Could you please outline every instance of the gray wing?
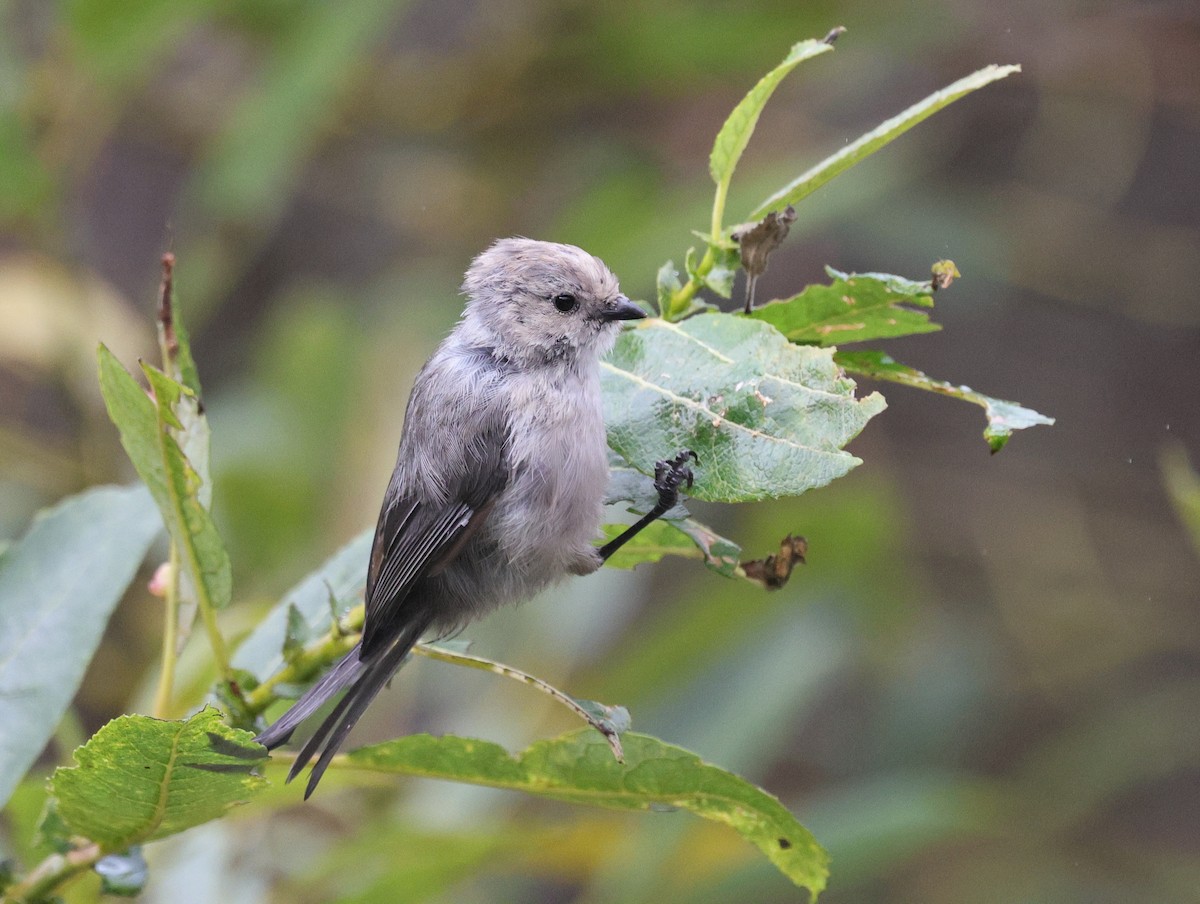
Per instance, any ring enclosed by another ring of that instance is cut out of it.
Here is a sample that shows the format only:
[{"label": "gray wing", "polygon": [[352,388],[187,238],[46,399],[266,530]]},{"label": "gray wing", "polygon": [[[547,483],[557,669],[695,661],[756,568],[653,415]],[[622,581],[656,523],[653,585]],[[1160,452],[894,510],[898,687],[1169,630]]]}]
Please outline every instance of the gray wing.
[{"label": "gray wing", "polygon": [[[456,458],[458,466],[447,469],[457,473],[447,483],[445,501],[422,498],[419,487],[404,485],[404,475],[412,472],[399,467],[383,503],[375,534],[369,566],[365,598],[365,616],[361,655],[365,659],[403,632],[409,622],[418,617],[425,601],[413,598],[422,580],[441,571],[459,554],[469,538],[484,524],[496,498],[508,484],[507,427],[496,417],[478,419],[472,435],[463,435],[463,425],[472,419],[459,416],[459,430],[440,433],[453,436],[459,456],[446,455],[438,464]],[[410,409],[405,426],[438,417],[421,407],[429,400],[423,399]]]}]

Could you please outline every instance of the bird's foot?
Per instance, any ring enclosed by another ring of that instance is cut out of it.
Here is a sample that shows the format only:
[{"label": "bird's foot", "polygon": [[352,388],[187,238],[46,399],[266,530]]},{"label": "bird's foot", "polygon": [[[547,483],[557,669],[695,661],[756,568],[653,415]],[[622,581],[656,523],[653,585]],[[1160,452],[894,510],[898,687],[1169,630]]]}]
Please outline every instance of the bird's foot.
[{"label": "bird's foot", "polygon": [[686,485],[689,489],[693,486],[694,476],[693,471],[687,464],[689,459],[699,464],[698,454],[691,450],[684,450],[672,458],[656,462],[655,471],[654,486],[659,495],[658,509],[666,511],[678,505],[680,485]]}]

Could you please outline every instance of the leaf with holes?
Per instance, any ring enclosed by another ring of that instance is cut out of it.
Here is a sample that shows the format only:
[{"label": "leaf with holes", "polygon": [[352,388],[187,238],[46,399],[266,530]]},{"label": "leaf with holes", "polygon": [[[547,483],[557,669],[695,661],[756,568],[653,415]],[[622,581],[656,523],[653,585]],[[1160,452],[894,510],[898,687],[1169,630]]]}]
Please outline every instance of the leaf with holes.
[{"label": "leaf with holes", "polygon": [[811,285],[792,298],[770,302],[752,311],[749,316],[773,325],[792,342],[830,346],[882,338],[891,338],[940,330],[940,325],[931,322],[926,309],[933,308],[932,281],[917,282],[885,274],[849,274],[826,268],[833,281],[830,285]]},{"label": "leaf with holes", "polygon": [[957,385],[930,377],[924,373],[894,360],[888,355],[878,351],[869,350],[856,352],[837,352],[836,361],[848,370],[875,379],[889,381],[953,397],[984,407],[988,422],[983,434],[993,454],[1003,448],[1015,430],[1041,425],[1053,425],[1055,420],[1017,403],[993,398],[972,390],[969,386]]},{"label": "leaf with holes", "polygon": [[49,786],[58,814],[71,832],[96,842],[104,852],[122,852],[131,846],[167,836],[219,817],[232,807],[245,802],[266,783],[253,771],[267,759],[266,749],[253,741],[253,734],[226,726],[218,710],[209,707],[185,721],[163,721],[140,715],[121,716],[103,727],[74,754],[77,766],[56,769]]},{"label": "leaf with holes", "polygon": [[695,483],[687,494],[708,501],[738,502],[797,495],[841,477],[861,461],[842,449],[886,403],[877,392],[857,399],[854,384],[834,361],[832,350],[791,344],[773,326],[739,316],[715,313],[698,315],[678,324],[651,318],[624,332],[601,370],[609,445],[638,470],[651,475],[656,461],[686,448],[696,452]]},{"label": "leaf with holes", "polygon": [[814,838],[776,798],[738,776],[707,763],[689,751],[638,733],[624,733],[625,763],[617,763],[603,738],[589,730],[538,742],[517,756],[490,742],[449,736],[415,735],[353,751],[346,756],[347,766],[383,772],[450,780],[521,791],[566,802],[624,810],[650,810],[673,806],[730,827],[759,849],[784,875],[816,896],[824,887],[828,873],[828,857]]}]

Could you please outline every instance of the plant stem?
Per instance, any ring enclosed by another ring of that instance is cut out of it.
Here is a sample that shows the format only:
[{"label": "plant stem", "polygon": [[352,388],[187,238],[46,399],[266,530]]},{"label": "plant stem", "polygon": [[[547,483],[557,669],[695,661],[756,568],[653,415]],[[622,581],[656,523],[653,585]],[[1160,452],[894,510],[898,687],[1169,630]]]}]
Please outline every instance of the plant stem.
[{"label": "plant stem", "polygon": [[[351,650],[359,640],[365,607],[358,605],[332,626],[328,634],[306,648],[281,669],[242,697],[247,712],[257,715],[278,698],[274,691],[279,685],[301,682],[311,677],[318,669],[339,659]],[[515,680],[541,691],[565,706],[587,722],[604,736],[618,761],[623,762],[623,751],[616,728],[611,721],[594,715],[572,697],[541,679],[502,663],[425,644],[417,643],[412,652],[426,657],[465,667],[492,672]]]},{"label": "plant stem", "polygon": [[412,651],[426,657],[456,665],[487,671],[521,682],[546,694],[572,711],[604,736],[618,761],[624,763],[623,751],[618,734],[612,724],[597,718],[570,696],[541,679],[507,665],[480,657],[454,652],[439,647],[418,643]]},{"label": "plant stem", "polygon": [[[696,276],[689,276],[689,280],[671,295],[666,309],[663,313],[665,319],[671,322],[679,318],[677,317],[688,309],[700,286]],[[696,268],[696,275],[703,276],[710,272],[715,262],[715,258],[711,245]]]},{"label": "plant stem", "polygon": [[65,854],[56,853],[47,857],[21,882],[5,890],[2,899],[7,904],[39,904],[47,898],[50,893],[72,878],[95,865],[104,856],[99,844],[89,843],[87,846],[69,851]]},{"label": "plant stem", "polygon": [[364,615],[364,607],[360,604],[336,622],[325,636],[296,655],[290,663],[243,695],[244,703],[248,711],[253,714],[261,713],[278,698],[274,689],[282,684],[298,683],[310,678],[320,667],[331,664],[346,654],[358,641]]}]

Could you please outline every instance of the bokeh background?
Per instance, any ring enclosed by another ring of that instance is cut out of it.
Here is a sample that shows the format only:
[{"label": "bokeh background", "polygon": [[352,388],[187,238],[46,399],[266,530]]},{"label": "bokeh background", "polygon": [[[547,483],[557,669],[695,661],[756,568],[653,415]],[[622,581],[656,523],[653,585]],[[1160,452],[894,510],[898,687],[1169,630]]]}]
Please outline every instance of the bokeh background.
[{"label": "bokeh background", "polygon": [[[797,500],[703,512],[755,556],[792,530],[809,537],[810,564],[773,595],[678,561],[580,580],[470,629],[475,651],[523,667],[581,696],[629,706],[636,727],[692,749],[776,792],[833,854],[829,902],[1182,902],[1200,900],[1200,561],[1164,486],[1200,449],[1200,7],[1187,2],[683,2],[199,0],[0,1],[0,537],[17,537],[37,509],[91,484],[132,479],[95,385],[94,346],[103,339],[127,362],[156,353],[151,321],[161,252],[172,249],[212,422],[216,512],[236,569],[236,605],[225,624],[243,632],[292,584],[375,519],[413,375],[458,314],[457,284],[470,257],[498,235],[519,234],[578,243],[609,261],[631,296],[650,298],[657,266],[682,254],[708,222],[710,141],[734,102],[799,39],[848,26],[835,52],[803,65],[776,93],[732,187],[730,217],[881,120],[983,64],[1020,62],[1025,70],[958,103],[802,203],[796,227],[758,286],[759,299],[790,294],[832,266],[923,276],[934,259],[952,257],[965,277],[937,300],[943,332],[889,344],[903,362],[1057,417],[989,456],[977,408],[888,385],[889,408],[850,447],[866,463],[844,480]],[[797,901],[798,893],[736,835],[681,814],[610,814],[450,784],[345,777],[302,807],[256,808],[150,849],[150,901],[765,902]],[[414,730],[455,731],[521,747],[574,725],[517,684],[419,659],[380,700],[356,736],[364,742]],[[140,588],[121,607],[45,768],[75,739],[117,713],[142,707],[155,669],[160,609]],[[194,656],[196,700],[207,676]]]}]

